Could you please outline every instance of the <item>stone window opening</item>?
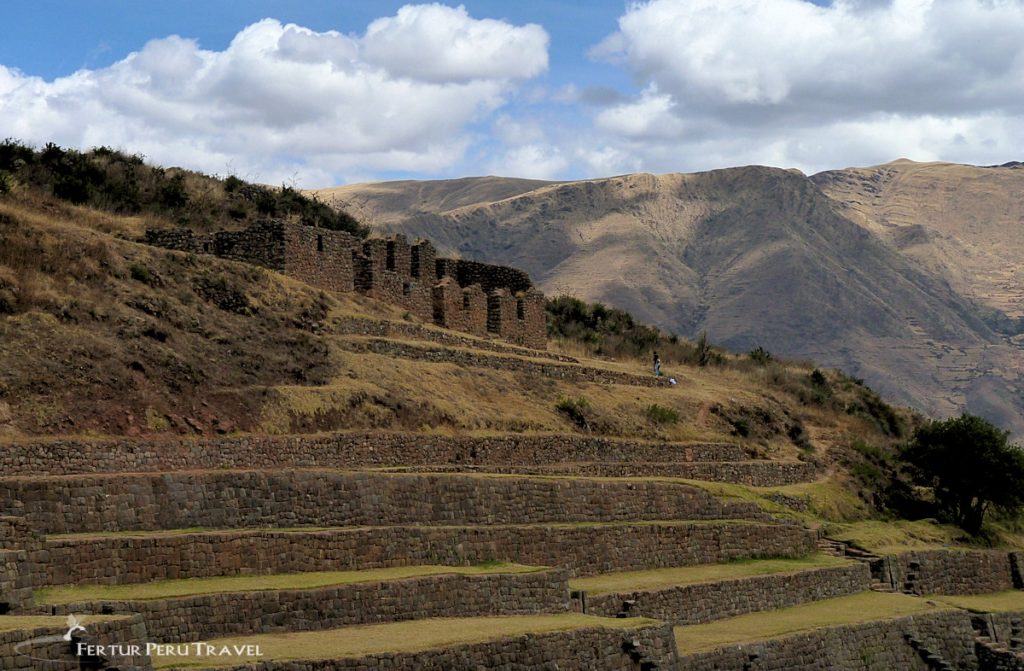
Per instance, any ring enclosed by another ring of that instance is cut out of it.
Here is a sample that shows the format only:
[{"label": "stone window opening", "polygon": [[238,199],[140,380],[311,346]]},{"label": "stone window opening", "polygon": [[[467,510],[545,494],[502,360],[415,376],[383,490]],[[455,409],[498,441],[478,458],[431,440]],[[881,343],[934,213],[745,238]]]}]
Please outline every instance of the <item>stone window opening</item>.
[{"label": "stone window opening", "polygon": [[525,319],[525,306],[523,300],[517,300],[516,309],[517,317],[520,321]]},{"label": "stone window opening", "polygon": [[464,293],[462,297],[462,306],[464,310],[470,310],[470,303],[471,303],[469,294]]},{"label": "stone window opening", "polygon": [[204,253],[209,253],[210,251],[210,243],[208,242],[203,242],[202,245],[202,249]]},{"label": "stone window opening", "polygon": [[324,247],[323,236],[322,234],[318,234],[317,237],[317,250],[318,252],[322,252],[324,251]]}]

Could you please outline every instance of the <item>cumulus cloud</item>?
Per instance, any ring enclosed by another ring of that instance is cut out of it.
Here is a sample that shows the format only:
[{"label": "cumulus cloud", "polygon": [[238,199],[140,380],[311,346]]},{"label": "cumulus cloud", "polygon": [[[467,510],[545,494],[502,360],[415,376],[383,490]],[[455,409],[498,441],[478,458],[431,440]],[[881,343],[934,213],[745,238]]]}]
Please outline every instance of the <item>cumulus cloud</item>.
[{"label": "cumulus cloud", "polygon": [[196,41],[176,36],[153,40],[121,61],[102,69],[84,69],[51,82],[0,66],[0,136],[80,147],[109,145],[144,154],[156,161],[223,173],[229,166],[243,175],[271,182],[298,176],[305,186],[318,186],[377,171],[442,171],[458,162],[473,139],[468,128],[498,110],[519,84],[546,70],[548,35],[537,25],[516,26],[503,21],[473,19],[462,6],[422,5],[402,7],[396,16],[375,20],[363,35],[321,32],[267,18],[240,31],[224,51],[205,50]]},{"label": "cumulus cloud", "polygon": [[826,7],[800,0],[653,0],[630,5],[619,21],[619,29],[591,51],[593,56],[627,68],[644,89],[635,99],[611,105],[595,116],[595,128],[613,146],[640,158],[647,169],[675,169],[763,162],[812,170],[864,162],[881,162],[902,155],[923,159],[994,162],[1012,155],[1024,124],[1024,41],[1024,3],[1013,0],[836,0]]}]

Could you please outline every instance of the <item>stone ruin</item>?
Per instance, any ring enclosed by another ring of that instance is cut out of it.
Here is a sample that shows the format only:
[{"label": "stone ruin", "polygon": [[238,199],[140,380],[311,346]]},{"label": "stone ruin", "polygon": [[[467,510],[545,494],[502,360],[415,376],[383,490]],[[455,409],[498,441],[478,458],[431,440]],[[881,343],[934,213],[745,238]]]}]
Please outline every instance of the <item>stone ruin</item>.
[{"label": "stone ruin", "polygon": [[410,245],[403,234],[364,240],[348,233],[273,220],[260,222],[240,231],[220,231],[204,236],[187,229],[149,229],[144,241],[151,245],[193,253],[205,253],[228,259],[263,266],[325,290],[340,293],[354,292],[401,307],[424,321],[483,337],[496,337],[513,344],[536,349],[546,348],[546,325],[543,294],[535,288],[526,273],[513,268],[458,259],[438,258],[432,244],[425,239]]}]

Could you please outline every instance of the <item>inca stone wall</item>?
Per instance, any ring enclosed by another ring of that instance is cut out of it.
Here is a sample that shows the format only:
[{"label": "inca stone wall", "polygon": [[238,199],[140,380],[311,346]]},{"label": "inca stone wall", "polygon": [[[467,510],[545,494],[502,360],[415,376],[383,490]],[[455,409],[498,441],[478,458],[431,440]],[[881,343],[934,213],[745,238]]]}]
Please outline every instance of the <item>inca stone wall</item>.
[{"label": "inca stone wall", "polygon": [[980,671],[1024,671],[1024,650],[1017,648],[1009,648],[1008,646],[979,641],[976,646],[976,650],[979,667]]},{"label": "inca stone wall", "polygon": [[116,535],[101,537],[49,537],[44,549],[28,555],[36,570],[34,585],[101,584],[127,584],[159,579],[335,570],[353,570],[426,564],[469,565],[495,560],[566,568],[573,575],[714,563],[746,558],[801,557],[815,551],[816,533],[791,525],[698,522],[654,523],[641,524],[447,527],[382,527],[300,532],[279,530],[202,532],[184,534]]},{"label": "inca stone wall", "polygon": [[14,610],[30,606],[33,600],[31,575],[24,574],[21,569],[27,559],[27,553],[23,551],[4,550],[0,552],[0,616]]},{"label": "inca stone wall", "polygon": [[633,617],[645,617],[667,621],[677,625],[698,624],[752,612],[786,607],[817,600],[847,595],[871,589],[871,574],[867,564],[859,562],[853,565],[793,573],[769,575],[710,583],[683,585],[653,591],[592,595],[586,595],[586,613],[614,617],[623,614]]},{"label": "inca stone wall", "polygon": [[[398,234],[386,239],[361,240],[345,232],[274,221],[257,222],[243,231],[221,231],[209,236],[197,236],[189,229],[150,229],[143,240],[148,244],[191,253],[211,253],[227,259],[260,265],[291,276],[316,287],[335,292],[360,292],[370,297],[399,306],[421,319],[481,336],[491,334],[514,344],[539,349],[546,347],[546,328],[543,294],[533,287],[527,275],[516,269],[462,260],[438,259],[434,248],[427,240],[410,245],[405,236]],[[438,292],[438,281],[446,278],[450,288]]]},{"label": "inca stone wall", "polygon": [[1006,551],[950,551],[936,550],[932,551],[903,553],[897,556],[902,582],[902,591],[918,595],[931,594],[974,594],[1014,589],[1010,556]]},{"label": "inca stone wall", "polygon": [[680,631],[679,644],[681,648],[680,668],[689,671],[718,671],[726,669],[761,671],[935,671],[940,667],[926,662],[926,654],[933,654],[956,669],[978,669],[974,645],[974,635],[968,614],[962,611],[946,611],[863,624],[828,628],[763,642],[733,645],[702,653],[686,654],[685,629]]},{"label": "inca stone wall", "polygon": [[106,440],[66,439],[8,443],[0,453],[0,472],[7,476],[84,474],[102,472],[143,472],[203,469],[284,468],[336,468],[398,466],[425,464],[554,464],[570,462],[657,462],[732,461],[750,459],[746,448],[735,444],[672,444],[566,435],[481,437],[454,438],[419,434],[364,432],[305,436],[254,436],[223,438],[177,438]]},{"label": "inca stone wall", "polygon": [[[152,667],[148,657],[119,657],[108,659],[103,667],[80,667],[78,657],[73,654],[75,642],[37,642],[15,651],[15,647],[35,638],[61,636],[67,629],[59,623],[51,627],[41,627],[33,629],[0,630],[0,669],[7,671],[40,671],[44,669],[114,668],[124,671],[150,671]],[[82,642],[108,645],[135,644],[145,648],[148,638],[144,622],[140,616],[134,615],[107,621],[87,621],[87,632],[79,637]]]},{"label": "inca stone wall", "polygon": [[299,471],[215,471],[196,473],[98,475],[6,480],[0,494],[0,507],[17,511],[36,532],[51,534],[197,528],[255,528],[308,526],[423,525],[456,524],[466,525],[663,520],[767,519],[755,503],[724,502],[695,487],[670,483],[540,479],[512,479],[486,476],[350,473]]},{"label": "inca stone wall", "polygon": [[515,615],[564,612],[568,610],[568,589],[566,572],[556,570],[517,574],[491,575],[451,575],[420,577],[394,581],[351,584],[304,590],[278,590],[200,595],[147,601],[100,601],[69,604],[52,607],[55,614],[92,612],[142,614],[150,639],[162,642],[188,642],[228,636],[277,632],[321,630],[345,626],[428,618]]},{"label": "inca stone wall", "polygon": [[[376,654],[357,658],[317,661],[261,662],[258,667],[262,671],[369,671],[379,669],[394,671],[468,671],[482,669],[494,671],[637,671],[641,669],[672,671],[674,667],[675,647],[671,628],[662,624],[634,629],[591,628],[552,633],[523,635],[494,641],[415,652]],[[251,671],[251,665],[221,668],[225,671]]]}]

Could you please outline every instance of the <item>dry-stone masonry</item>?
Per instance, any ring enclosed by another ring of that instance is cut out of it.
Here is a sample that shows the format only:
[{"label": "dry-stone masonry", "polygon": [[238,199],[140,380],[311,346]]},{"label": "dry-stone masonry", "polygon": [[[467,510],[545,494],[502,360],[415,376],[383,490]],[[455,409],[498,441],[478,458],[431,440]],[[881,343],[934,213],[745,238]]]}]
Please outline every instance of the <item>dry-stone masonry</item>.
[{"label": "dry-stone masonry", "polygon": [[272,220],[259,222],[241,231],[220,231],[208,236],[198,236],[188,229],[149,229],[144,240],[149,244],[185,252],[214,254],[220,257],[267,267],[322,289],[340,293],[358,291],[366,296],[402,307],[420,319],[480,336],[491,335],[524,347],[543,349],[546,345],[546,327],[543,294],[534,287],[526,274],[516,269],[463,260],[439,259],[429,240],[411,244],[400,234],[389,238],[364,240],[343,232]]},{"label": "dry-stone masonry", "polygon": [[624,440],[571,435],[548,435],[485,437],[449,437],[407,433],[361,432],[318,435],[256,436],[221,438],[167,438],[100,440],[78,439],[51,439],[11,442],[0,451],[0,471],[4,476],[59,475],[111,472],[144,472],[206,469],[281,468],[338,468],[454,464],[480,465],[517,464],[555,464],[571,462],[621,462],[633,464],[648,462],[670,462],[737,461],[751,458],[745,447],[735,444],[711,443],[682,444]]},{"label": "dry-stone masonry", "polygon": [[445,575],[343,585],[301,590],[273,590],[221,593],[142,601],[108,601],[76,603],[50,607],[54,614],[99,612],[142,615],[150,637],[160,642],[188,642],[220,637],[276,632],[321,630],[346,626],[438,617],[463,617],[567,612],[569,592],[565,570],[552,570],[529,573],[485,575]]},{"label": "dry-stone masonry", "polygon": [[[947,611],[855,625],[827,628],[762,642],[726,646],[706,653],[686,654],[686,629],[680,630],[679,644],[682,650],[679,668],[689,671],[745,670],[750,671],[852,671],[856,670],[885,671],[938,671],[940,659],[954,669],[978,669],[973,630],[967,613],[962,611]],[[935,656],[930,663],[927,656]]]},{"label": "dry-stone masonry", "polygon": [[[675,645],[671,628],[666,625],[651,625],[634,629],[590,628],[553,633],[523,635],[494,641],[415,652],[375,654],[357,658],[315,661],[261,662],[257,668],[261,671],[374,671],[382,668],[391,671],[531,671],[673,671],[675,667]],[[222,667],[220,671],[253,671],[251,664],[232,667]]]},{"label": "dry-stone masonry", "polygon": [[677,586],[652,591],[591,595],[585,595],[586,613],[595,615],[645,617],[667,621],[678,625],[703,623],[752,612],[786,607],[823,599],[848,595],[870,589],[871,577],[868,565],[859,562],[852,565],[789,573]]},{"label": "dry-stone masonry", "polygon": [[565,568],[574,575],[715,563],[747,558],[803,557],[815,550],[816,534],[797,526],[734,522],[654,522],[635,524],[571,525],[418,526],[351,528],[316,531],[254,530],[86,537],[49,537],[43,550],[29,554],[36,585],[101,584],[128,584],[160,579],[336,570],[349,570],[429,564],[472,565],[494,560]]},{"label": "dry-stone masonry", "polygon": [[238,528],[421,525],[468,525],[677,520],[768,519],[758,506],[747,502],[725,502],[696,487],[676,483],[599,481],[576,479],[520,478],[454,475],[344,473],[325,471],[211,471],[182,473],[93,475],[5,480],[0,491],[0,507],[19,510],[26,523],[38,532],[52,534],[198,528]]},{"label": "dry-stone masonry", "polygon": [[1014,588],[1010,554],[1004,551],[953,551],[936,550],[897,554],[897,559],[902,582],[901,591],[914,594],[974,594],[1009,590]]},{"label": "dry-stone masonry", "polygon": [[[122,671],[150,671],[152,667],[148,656],[119,656],[99,660],[105,665],[97,667],[79,666],[81,660],[74,653],[76,642],[109,645],[136,645],[144,650],[148,638],[145,625],[140,615],[133,615],[98,621],[87,622],[87,632],[76,636],[73,642],[63,642],[59,637],[67,630],[59,621],[53,625],[26,629],[0,630],[0,668],[4,671],[39,671],[53,669],[65,670],[95,668],[118,669]],[[39,638],[57,638],[57,641],[38,641],[25,646],[28,641]]]}]

